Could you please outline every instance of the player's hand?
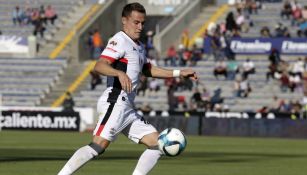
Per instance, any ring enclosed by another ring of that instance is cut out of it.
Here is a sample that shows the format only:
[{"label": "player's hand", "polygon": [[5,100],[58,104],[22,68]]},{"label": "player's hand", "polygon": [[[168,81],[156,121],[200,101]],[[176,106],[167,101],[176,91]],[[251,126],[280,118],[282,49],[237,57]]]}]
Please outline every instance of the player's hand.
[{"label": "player's hand", "polygon": [[130,93],[132,92],[132,83],[131,79],[127,76],[127,74],[121,71],[118,71],[118,78],[121,84],[122,88],[125,92]]},{"label": "player's hand", "polygon": [[180,71],[180,76],[187,78],[190,78],[196,81],[197,79],[198,81],[198,77],[195,71],[191,69],[184,69]]}]

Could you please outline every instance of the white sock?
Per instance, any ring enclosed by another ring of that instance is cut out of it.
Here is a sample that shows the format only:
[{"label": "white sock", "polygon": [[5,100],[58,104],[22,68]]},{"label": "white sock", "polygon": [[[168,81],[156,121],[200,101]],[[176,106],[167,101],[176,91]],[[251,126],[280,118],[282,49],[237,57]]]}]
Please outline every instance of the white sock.
[{"label": "white sock", "polygon": [[158,160],[161,156],[162,155],[160,151],[158,150],[156,150],[146,149],[140,157],[136,167],[132,175],[145,175],[154,167]]},{"label": "white sock", "polygon": [[68,161],[62,169],[58,174],[59,175],[69,175],[73,173],[77,170],[94,157],[98,155],[98,153],[91,147],[87,145],[83,147],[82,147],[76,151],[73,155]]}]

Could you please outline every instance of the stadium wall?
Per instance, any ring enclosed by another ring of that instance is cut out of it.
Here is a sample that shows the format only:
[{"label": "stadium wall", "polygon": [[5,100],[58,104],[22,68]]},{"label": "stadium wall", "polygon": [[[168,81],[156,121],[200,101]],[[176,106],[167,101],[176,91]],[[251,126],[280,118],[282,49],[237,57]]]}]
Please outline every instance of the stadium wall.
[{"label": "stadium wall", "polygon": [[160,131],[166,128],[173,127],[178,128],[188,135],[220,136],[228,136],[251,137],[268,137],[291,138],[307,138],[307,119],[297,118],[290,114],[272,113],[265,114],[255,113],[240,113],[236,112],[226,113],[213,113],[210,112],[206,113],[194,113],[190,115],[187,115],[183,113],[179,113],[173,114],[169,117],[164,117],[158,116],[152,117],[148,116],[144,117]]},{"label": "stadium wall", "polygon": [[182,35],[181,34],[197,16],[201,11],[203,7],[214,3],[214,1],[212,0],[196,0],[194,1],[193,1],[177,16],[174,19],[164,30],[157,34],[156,35],[154,39],[154,44],[156,48],[160,53],[164,53],[168,46],[170,46],[175,41],[179,39],[178,36]]}]

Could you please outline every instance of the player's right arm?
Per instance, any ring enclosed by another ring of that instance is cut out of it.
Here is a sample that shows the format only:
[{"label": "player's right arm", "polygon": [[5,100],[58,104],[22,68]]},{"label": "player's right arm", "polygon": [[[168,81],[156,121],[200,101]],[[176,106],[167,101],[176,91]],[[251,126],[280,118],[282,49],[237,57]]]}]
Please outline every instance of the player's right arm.
[{"label": "player's right arm", "polygon": [[119,77],[118,78],[121,84],[123,90],[129,93],[132,91],[132,82],[130,78],[123,72],[114,68],[113,68],[111,64],[115,62],[117,60],[123,57],[125,53],[124,50],[124,42],[123,38],[119,35],[115,35],[112,39],[110,39],[106,47],[102,53],[100,57],[100,59],[96,64],[94,68],[94,71],[98,73],[107,76]]},{"label": "player's right arm", "polygon": [[103,75],[108,76],[118,77],[119,80],[124,91],[128,92],[129,94],[132,90],[132,83],[131,79],[127,76],[127,74],[119,70],[115,69],[111,66],[112,62],[111,61],[107,59],[102,58],[95,64],[94,71],[96,72]]}]

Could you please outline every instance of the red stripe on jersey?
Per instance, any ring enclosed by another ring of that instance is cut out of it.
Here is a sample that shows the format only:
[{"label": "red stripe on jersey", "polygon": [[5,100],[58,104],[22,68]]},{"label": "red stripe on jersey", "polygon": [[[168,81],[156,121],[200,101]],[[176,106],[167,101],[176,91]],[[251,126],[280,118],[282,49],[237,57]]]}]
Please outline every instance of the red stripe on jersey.
[{"label": "red stripe on jersey", "polygon": [[104,55],[100,55],[101,60],[102,59],[106,59],[112,62],[112,63],[115,62],[116,59],[112,57]]},{"label": "red stripe on jersey", "polygon": [[105,125],[100,125],[95,135],[98,136],[100,136],[101,132],[102,132]]},{"label": "red stripe on jersey", "polygon": [[128,59],[124,58],[120,58],[122,59],[119,59],[119,61],[124,63],[128,64]]},{"label": "red stripe on jersey", "polygon": [[114,51],[112,52],[117,52],[117,51],[109,47],[105,48],[108,50]]}]

